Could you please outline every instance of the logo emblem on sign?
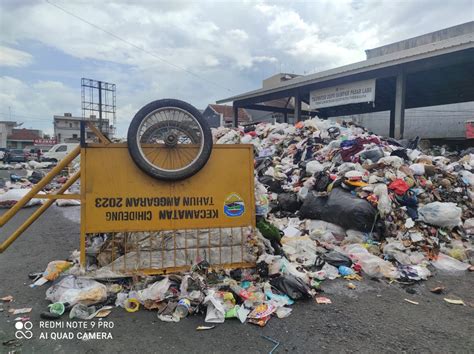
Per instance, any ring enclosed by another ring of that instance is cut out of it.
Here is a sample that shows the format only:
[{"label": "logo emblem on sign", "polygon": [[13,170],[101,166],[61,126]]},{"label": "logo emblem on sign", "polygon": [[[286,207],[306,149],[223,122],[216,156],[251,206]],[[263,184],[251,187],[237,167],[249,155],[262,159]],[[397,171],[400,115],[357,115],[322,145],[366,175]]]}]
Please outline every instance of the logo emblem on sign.
[{"label": "logo emblem on sign", "polygon": [[238,194],[234,193],[232,194],[231,194],[225,199],[224,204],[224,212],[227,216],[232,217],[237,217],[242,215],[245,211],[245,204],[241,197]]}]

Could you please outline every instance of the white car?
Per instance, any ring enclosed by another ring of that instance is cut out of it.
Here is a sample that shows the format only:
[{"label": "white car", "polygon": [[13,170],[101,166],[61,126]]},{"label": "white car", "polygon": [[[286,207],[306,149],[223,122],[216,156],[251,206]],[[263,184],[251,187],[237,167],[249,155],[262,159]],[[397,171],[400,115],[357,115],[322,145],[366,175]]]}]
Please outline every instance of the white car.
[{"label": "white car", "polygon": [[43,158],[44,161],[58,162],[61,160],[75,148],[80,144],[72,143],[63,143],[61,144],[57,144],[53,146],[50,150],[44,153]]}]

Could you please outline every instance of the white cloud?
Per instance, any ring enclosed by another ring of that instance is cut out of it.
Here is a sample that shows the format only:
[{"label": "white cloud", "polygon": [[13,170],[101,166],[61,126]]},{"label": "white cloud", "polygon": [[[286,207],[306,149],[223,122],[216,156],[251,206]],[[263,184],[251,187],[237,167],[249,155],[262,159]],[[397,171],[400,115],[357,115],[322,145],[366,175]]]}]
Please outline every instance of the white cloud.
[{"label": "white cloud", "polygon": [[0,105],[2,112],[1,119],[9,118],[9,112],[5,111],[10,107],[12,115],[11,119],[21,122],[25,122],[24,127],[29,127],[40,128],[45,132],[51,134],[53,130],[52,122],[54,114],[61,114],[65,112],[70,112],[76,115],[80,115],[80,89],[74,90],[60,82],[52,81],[41,81],[30,84],[9,76],[0,76]]},{"label": "white cloud", "polygon": [[[275,73],[280,67],[283,71],[298,73],[318,71],[364,59],[364,50],[471,20],[472,12],[459,10],[473,7],[471,0],[457,0],[456,6],[442,0],[423,0],[408,2],[394,2],[374,0],[345,1],[319,0],[315,2],[258,2],[252,1],[234,2],[212,1],[106,1],[100,4],[92,0],[71,1],[51,0],[72,13],[107,30],[112,36],[59,10],[46,2],[9,0],[1,2],[0,45],[7,49],[8,55],[2,54],[2,61],[12,64],[0,70],[0,104],[4,107],[10,106],[18,114],[40,117],[49,125],[53,115],[68,112],[80,115],[80,94],[79,79],[84,76],[117,83],[117,114],[119,131],[124,136],[129,121],[141,106],[155,99],[172,97],[184,99],[200,108],[221,98],[260,87],[262,79]],[[133,46],[145,49],[155,55],[148,54]],[[135,46],[125,43],[114,36],[118,36]],[[35,66],[28,67],[33,59],[34,54]],[[46,60],[50,65],[40,66]]]},{"label": "white cloud", "polygon": [[0,66],[23,67],[27,66],[33,61],[33,57],[29,53],[0,45]]}]

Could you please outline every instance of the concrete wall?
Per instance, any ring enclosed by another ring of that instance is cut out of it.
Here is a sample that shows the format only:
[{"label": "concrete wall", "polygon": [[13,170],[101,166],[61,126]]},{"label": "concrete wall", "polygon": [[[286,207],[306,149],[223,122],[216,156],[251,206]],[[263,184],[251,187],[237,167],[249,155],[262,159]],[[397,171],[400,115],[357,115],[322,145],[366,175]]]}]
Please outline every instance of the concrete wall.
[{"label": "concrete wall", "polygon": [[[465,138],[465,121],[474,119],[474,102],[468,102],[448,105],[427,107],[414,109],[409,109],[405,111],[405,131],[404,138],[412,138],[418,136],[422,138]],[[368,114],[347,116],[346,117],[330,118],[336,120],[343,118],[356,122],[377,134],[387,136],[389,135],[389,111]]]}]

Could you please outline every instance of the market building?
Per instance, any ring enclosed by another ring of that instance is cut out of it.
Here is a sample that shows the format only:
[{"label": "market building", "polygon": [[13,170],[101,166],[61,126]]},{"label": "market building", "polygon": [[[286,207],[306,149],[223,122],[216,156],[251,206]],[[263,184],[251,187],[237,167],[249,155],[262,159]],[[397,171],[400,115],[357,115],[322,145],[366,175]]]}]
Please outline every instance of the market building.
[{"label": "market building", "polygon": [[[282,113],[285,121],[289,121],[289,115],[294,115],[296,121],[315,115],[324,118],[359,115],[380,112],[387,112],[386,117],[382,116],[389,124],[388,135],[397,138],[405,138],[405,110],[425,107],[474,102],[474,21],[365,51],[367,60],[309,75],[288,77],[284,73],[263,81],[263,88],[218,100],[219,104],[233,102],[233,124],[237,126],[237,113],[239,108]],[[443,116],[440,121],[431,121],[432,129],[439,129],[442,134],[452,123]],[[294,108],[285,108],[268,105],[269,101],[282,99],[294,100]],[[304,104],[308,105],[308,110],[304,110]]]}]

